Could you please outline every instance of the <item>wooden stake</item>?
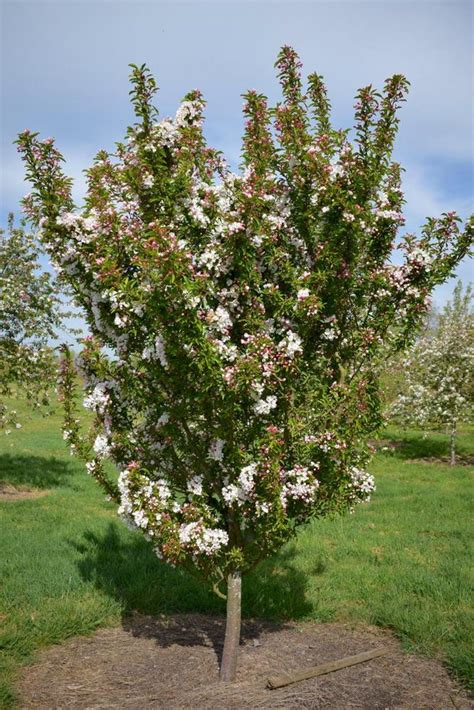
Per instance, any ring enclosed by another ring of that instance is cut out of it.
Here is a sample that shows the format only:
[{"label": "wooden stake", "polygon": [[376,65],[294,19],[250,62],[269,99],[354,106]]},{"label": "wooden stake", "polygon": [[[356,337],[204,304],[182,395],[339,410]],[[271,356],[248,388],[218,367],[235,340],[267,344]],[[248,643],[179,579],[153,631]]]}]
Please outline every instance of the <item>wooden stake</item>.
[{"label": "wooden stake", "polygon": [[365,652],[352,656],[346,657],[342,659],[315,666],[306,670],[292,674],[284,674],[268,678],[267,683],[267,688],[274,689],[286,686],[290,684],[335,671],[350,666],[358,664],[389,653],[389,648],[380,648]]}]

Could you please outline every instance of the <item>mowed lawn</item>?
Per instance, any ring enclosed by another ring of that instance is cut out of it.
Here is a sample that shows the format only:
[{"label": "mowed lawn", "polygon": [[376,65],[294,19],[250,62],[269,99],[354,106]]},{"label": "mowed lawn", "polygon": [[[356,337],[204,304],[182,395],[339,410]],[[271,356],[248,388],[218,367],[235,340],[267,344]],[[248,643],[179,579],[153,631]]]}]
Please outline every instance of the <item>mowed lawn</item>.
[{"label": "mowed lawn", "polygon": [[[396,450],[378,453],[370,468],[377,476],[377,491],[371,504],[360,506],[353,515],[316,521],[307,527],[279,555],[264,564],[244,581],[244,615],[276,619],[360,621],[393,629],[406,649],[440,657],[468,686],[473,684],[472,653],[472,569],[471,524],[473,468],[466,465],[452,466],[420,460],[447,454],[448,438],[438,433],[424,439],[418,434],[392,431],[383,436],[403,441]],[[141,534],[130,532],[117,518],[113,504],[107,503],[93,480],[87,476],[81,463],[70,457],[61,436],[59,414],[45,419],[35,415],[8,436],[0,436],[0,480],[18,487],[35,487],[48,493],[40,498],[0,502],[0,601],[1,703],[6,707],[13,704],[15,675],[21,664],[31,662],[37,649],[107,625],[116,625],[133,610],[150,614],[182,612],[224,613],[224,603],[195,578],[159,563]],[[474,437],[471,429],[460,436],[460,453],[474,456]]]}]

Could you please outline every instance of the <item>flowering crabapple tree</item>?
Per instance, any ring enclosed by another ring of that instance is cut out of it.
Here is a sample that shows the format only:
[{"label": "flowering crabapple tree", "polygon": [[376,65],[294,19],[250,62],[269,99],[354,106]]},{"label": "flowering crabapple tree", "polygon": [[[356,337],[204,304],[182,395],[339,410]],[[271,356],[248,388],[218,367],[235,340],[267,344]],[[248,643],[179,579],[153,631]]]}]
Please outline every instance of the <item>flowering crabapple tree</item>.
[{"label": "flowering crabapple tree", "polygon": [[0,230],[0,428],[9,434],[11,426],[21,428],[16,411],[7,405],[6,399],[18,398],[22,393],[35,408],[50,405],[50,393],[57,376],[57,357],[49,344],[51,338],[55,337],[65,314],[52,274],[42,271],[39,260],[40,248],[34,235],[15,225],[12,213],[8,219],[8,231]]},{"label": "flowering crabapple tree", "polygon": [[456,435],[458,422],[472,422],[474,417],[474,313],[472,305],[473,297],[472,286],[468,285],[464,291],[460,280],[455,287],[452,301],[448,302],[439,316],[435,315],[423,334],[416,341],[403,360],[403,368],[405,376],[401,391],[391,409],[392,417],[403,424],[426,428],[442,425],[450,430],[450,464],[456,465]]},{"label": "flowering crabapple tree", "polygon": [[[24,201],[28,217],[41,227],[43,240],[85,312],[92,332],[77,362],[86,384],[85,405],[96,414],[90,434],[81,435],[73,398],[74,369],[71,354],[65,353],[61,379],[66,411],[65,437],[87,461],[87,469],[119,504],[119,515],[147,536],[159,558],[202,572],[218,592],[221,582],[227,585],[227,622],[220,678],[234,679],[240,631],[241,575],[283,545],[307,519],[346,509],[369,497],[375,483],[365,468],[370,456],[366,438],[380,425],[378,372],[389,351],[403,347],[425,312],[429,292],[450,275],[472,241],[472,227],[463,231],[453,212],[428,221],[419,238],[409,234],[396,241],[397,231],[403,221],[399,166],[390,159],[398,122],[396,111],[405,96],[408,82],[398,74],[387,81],[383,95],[368,86],[357,95],[354,138],[330,125],[330,103],[321,77],[312,73],[304,90],[298,57],[292,48],[283,46],[276,63],[284,99],[270,108],[265,97],[252,90],[244,95],[245,128],[240,173],[232,172],[219,152],[207,146],[203,133],[204,100],[198,90],[186,95],[174,118],[159,119],[152,102],[157,87],[147,68],[132,65],[131,96],[137,119],[113,153],[99,152],[88,174],[88,196],[81,212],[74,208],[70,181],[61,170],[62,157],[51,140],[25,130],[17,139],[34,192]],[[109,457],[119,470],[118,485],[104,474],[103,460]],[[404,263],[396,267],[390,260],[395,244],[404,251]]]}]

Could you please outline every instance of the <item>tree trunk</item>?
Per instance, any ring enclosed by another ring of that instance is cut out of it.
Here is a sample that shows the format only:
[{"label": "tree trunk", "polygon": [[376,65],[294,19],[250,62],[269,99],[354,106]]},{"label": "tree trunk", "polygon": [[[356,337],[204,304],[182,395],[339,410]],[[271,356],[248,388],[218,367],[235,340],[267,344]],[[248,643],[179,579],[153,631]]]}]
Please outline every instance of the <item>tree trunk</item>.
[{"label": "tree trunk", "polygon": [[453,467],[456,463],[456,422],[453,422],[451,427],[450,450],[450,463]]},{"label": "tree trunk", "polygon": [[226,626],[224,646],[220,671],[220,681],[232,681],[235,679],[240,638],[241,620],[241,574],[239,570],[229,573],[227,581],[227,609]]}]

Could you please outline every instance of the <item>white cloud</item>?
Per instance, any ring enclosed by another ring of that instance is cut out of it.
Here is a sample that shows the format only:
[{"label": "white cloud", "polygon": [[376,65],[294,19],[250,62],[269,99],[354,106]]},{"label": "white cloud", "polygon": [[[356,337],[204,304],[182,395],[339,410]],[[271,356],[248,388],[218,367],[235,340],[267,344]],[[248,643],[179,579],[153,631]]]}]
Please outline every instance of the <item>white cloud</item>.
[{"label": "white cloud", "polygon": [[432,171],[423,168],[421,164],[405,164],[405,171],[402,177],[402,185],[407,203],[404,210],[409,229],[415,229],[423,224],[427,217],[436,217],[447,211],[455,211],[463,218],[469,215],[472,210],[472,200],[471,196],[456,195],[455,197],[447,195],[446,191],[432,183]]}]

